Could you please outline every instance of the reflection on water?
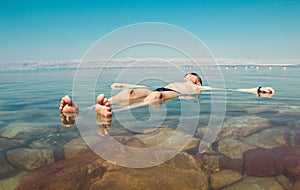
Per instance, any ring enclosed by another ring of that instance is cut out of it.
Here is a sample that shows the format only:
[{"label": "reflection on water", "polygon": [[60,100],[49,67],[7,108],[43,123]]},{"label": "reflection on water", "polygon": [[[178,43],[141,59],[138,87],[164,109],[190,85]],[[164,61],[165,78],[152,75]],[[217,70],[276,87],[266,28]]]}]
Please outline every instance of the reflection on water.
[{"label": "reflection on water", "polygon": [[[81,137],[75,122],[80,116],[60,114],[58,108],[61,97],[66,94],[72,94],[72,87],[75,70],[67,70],[1,71],[0,96],[0,161],[1,165],[0,174],[0,186],[10,183],[12,189],[21,183],[25,189],[35,186],[41,188],[45,185],[67,189],[74,185],[74,189],[87,188],[120,189],[126,185],[131,188],[137,187],[155,189],[165,187],[171,188],[182,187],[189,189],[219,189],[227,187],[229,189],[243,189],[247,188],[257,189],[287,189],[300,179],[300,122],[299,118],[300,114],[299,89],[298,75],[300,68],[296,67],[288,67],[285,71],[280,68],[273,67],[271,71],[263,67],[259,70],[251,69],[230,69],[221,68],[227,89],[227,101],[225,122],[219,136],[209,149],[203,153],[198,152],[199,143],[208,139],[203,139],[205,133],[215,133],[214,129],[207,129],[211,111],[211,91],[203,92],[190,101],[199,102],[200,107],[198,125],[193,138],[187,143],[182,152],[168,162],[154,167],[142,169],[134,169],[124,168],[102,160],[86,149],[87,146]],[[111,118],[94,117],[85,122],[87,131],[98,138],[97,143],[103,143],[107,135],[119,142],[130,147],[145,148],[161,144],[173,134],[180,122],[182,109],[191,109],[191,107],[182,107],[182,101],[189,101],[177,99],[162,105],[161,109],[145,107],[138,108]],[[104,70],[98,80],[95,89],[89,89],[96,95],[101,92],[109,96],[119,92],[110,90],[110,85],[117,79],[118,69],[113,68]],[[271,98],[260,98],[253,94],[238,92],[230,90],[237,88],[250,88],[258,86],[271,86],[276,90],[276,94]],[[124,149],[116,150],[109,146],[105,148],[108,153],[121,160],[130,158],[130,154]],[[166,85],[163,80],[158,80],[153,77],[138,83],[153,89]],[[182,81],[182,76],[169,72],[166,81]],[[165,155],[157,151],[144,156],[158,159]],[[145,70],[135,68],[133,77],[142,77]],[[187,118],[181,125],[189,126],[194,117]],[[128,81],[117,81],[129,83],[131,79],[124,76],[120,78]],[[216,91],[214,101],[221,101]],[[133,115],[134,120],[128,120],[127,114]],[[153,123],[160,123],[155,126],[148,122],[151,117]],[[202,73],[199,69],[193,67],[192,71]],[[161,73],[154,69],[153,73],[157,75]],[[98,71],[87,69],[87,73]],[[83,102],[84,107],[91,106],[87,103]],[[119,105],[113,105],[113,109],[118,109]],[[192,69],[184,68],[187,72]],[[147,69],[148,75],[152,73]],[[80,156],[75,155],[81,151]],[[41,178],[46,178],[48,182]]]}]

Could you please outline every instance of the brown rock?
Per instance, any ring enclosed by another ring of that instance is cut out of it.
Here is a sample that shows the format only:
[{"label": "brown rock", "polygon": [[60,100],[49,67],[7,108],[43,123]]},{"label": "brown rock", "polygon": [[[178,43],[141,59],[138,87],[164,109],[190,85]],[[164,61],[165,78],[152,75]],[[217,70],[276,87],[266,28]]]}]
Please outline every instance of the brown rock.
[{"label": "brown rock", "polygon": [[223,189],[224,190],[285,190],[283,186],[278,182],[277,182],[276,178],[270,177],[245,177],[243,180],[233,185]]},{"label": "brown rock", "polygon": [[290,179],[294,181],[300,179],[300,148],[296,147],[280,147],[272,149],[261,149],[250,150],[244,153],[245,165],[245,170],[246,174],[256,176],[272,176],[276,175],[283,174],[290,178]]},{"label": "brown rock", "polygon": [[26,173],[25,172],[21,172],[16,175],[12,177],[7,178],[2,180],[0,180],[0,190],[15,190],[19,184],[21,176],[22,176]]},{"label": "brown rock", "polygon": [[214,155],[204,154],[203,156],[202,154],[203,168],[206,170],[213,172],[219,172],[220,170],[220,161],[223,156],[224,155]]},{"label": "brown rock", "polygon": [[96,155],[90,150],[87,149],[82,151],[74,157],[65,160],[61,160],[51,165],[46,166],[30,172],[21,178],[21,182],[17,189],[21,190],[41,189],[45,190],[60,189],[72,190],[87,189],[165,189],[182,189],[183,186],[186,189],[199,189],[208,190],[208,183],[207,178],[203,171],[198,166],[194,158],[186,153],[180,153],[168,162],[153,167],[140,169],[126,168],[114,165],[111,163],[105,161]]},{"label": "brown rock", "polygon": [[76,138],[72,140],[66,144],[65,143],[64,150],[64,154],[65,158],[69,158],[73,157],[79,152],[84,149],[88,149],[88,147],[85,142],[81,137],[77,137],[79,138]]},{"label": "brown rock", "polygon": [[119,136],[115,136],[112,138],[120,143],[125,145],[129,147],[140,148],[146,147],[145,146],[139,139],[134,137]]},{"label": "brown rock", "polygon": [[228,138],[226,139],[220,140],[218,143],[218,151],[223,154],[229,157],[234,159],[238,159],[243,158],[243,153],[248,150],[257,148],[256,146],[250,145],[243,142],[239,140],[235,139]]},{"label": "brown rock", "polygon": [[100,178],[104,173],[105,169],[106,168],[102,166],[101,161],[91,150],[85,150],[81,152],[81,154],[76,157],[59,161],[51,165],[48,165],[28,173],[24,176],[21,179],[19,187],[17,189],[21,190],[40,189],[48,190],[55,189],[86,189],[86,183],[90,180],[94,180]]},{"label": "brown rock", "polygon": [[231,170],[224,170],[218,173],[212,174],[210,177],[210,187],[213,189],[220,189],[235,183],[243,179],[243,175],[238,172]]},{"label": "brown rock", "polygon": [[229,169],[230,170],[234,170],[240,173],[243,173],[244,169],[243,166],[244,168],[244,160],[242,159],[232,159],[228,157],[224,157],[226,156],[222,157],[221,156],[220,163],[220,169],[223,170]]},{"label": "brown rock", "polygon": [[284,188],[286,190],[294,190],[293,187],[293,185],[289,179],[283,175],[279,175],[281,176],[276,176],[276,181],[281,184]]},{"label": "brown rock", "polygon": [[[135,137],[139,139],[145,146],[150,147],[156,146],[161,144],[166,148],[175,149],[179,151],[183,150],[189,153],[194,154],[199,151],[198,150],[199,145],[199,141],[197,138],[193,138],[189,135],[181,131],[182,132],[177,132],[173,129],[165,127],[163,128],[159,128],[156,130],[152,132],[144,134],[135,135]],[[173,135],[177,135],[175,139]]]},{"label": "brown rock", "polygon": [[229,157],[223,155],[217,154],[208,154],[204,153],[206,154],[200,154],[197,156],[197,160],[203,169],[205,170],[213,173],[218,172],[222,170],[234,170],[238,172],[243,173],[244,161],[243,159],[233,159]]},{"label": "brown rock", "polygon": [[192,157],[185,153],[180,153],[173,159],[161,165],[149,168],[139,169],[123,168],[105,173],[102,180],[97,181],[91,185],[90,189],[110,189],[114,190],[125,189],[136,189],[140,190],[145,189],[208,189],[208,184],[207,179],[204,173],[200,170],[195,162]]},{"label": "brown rock", "polygon": [[298,180],[294,183],[294,190],[296,190],[300,189],[300,179]]},{"label": "brown rock", "polygon": [[283,171],[283,167],[277,159],[276,155],[272,150],[259,148],[260,149],[256,149],[250,150],[244,153],[245,165],[245,173],[250,176],[273,176],[280,175]]},{"label": "brown rock", "polygon": [[165,128],[159,128],[156,130],[152,132],[136,135],[134,136],[139,139],[141,139],[139,140],[147,146],[150,147],[158,145],[164,142],[174,134],[174,129],[163,127]]},{"label": "brown rock", "polygon": [[282,147],[274,149],[273,150],[276,155],[277,155],[277,159],[278,159],[281,165],[283,165],[284,169],[284,174],[288,177],[294,181],[300,179],[300,147]]},{"label": "brown rock", "polygon": [[272,129],[267,129],[263,130],[251,135],[246,137],[242,139],[242,141],[253,146],[260,148],[267,148],[267,149],[284,146],[287,146],[289,142],[288,143],[288,138],[287,131],[284,129],[276,129],[270,128]]},{"label": "brown rock", "polygon": [[29,169],[33,169],[49,164],[54,163],[54,158],[53,151],[48,149],[32,149],[24,148],[21,148],[17,149],[11,150],[7,152],[7,158],[9,162],[16,166],[27,170]]}]

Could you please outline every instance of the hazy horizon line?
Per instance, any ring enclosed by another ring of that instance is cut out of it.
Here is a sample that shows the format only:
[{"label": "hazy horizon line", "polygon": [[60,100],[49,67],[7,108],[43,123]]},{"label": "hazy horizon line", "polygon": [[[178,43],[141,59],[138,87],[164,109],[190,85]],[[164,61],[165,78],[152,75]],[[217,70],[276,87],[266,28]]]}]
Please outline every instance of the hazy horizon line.
[{"label": "hazy horizon line", "polygon": [[247,66],[300,66],[300,59],[263,59],[259,58],[255,59],[227,58],[202,59],[193,59],[193,60],[185,58],[131,58],[119,58],[110,60],[108,59],[86,60],[82,63],[80,59],[61,60],[53,61],[23,61],[0,63],[0,70],[25,70],[36,69],[75,68],[81,67],[82,68],[114,67],[126,67],[130,66],[141,67],[163,67],[172,66],[191,67],[200,66],[196,64],[201,64],[201,66],[236,66],[242,65]]},{"label": "hazy horizon line", "polygon": [[[217,57],[212,59],[211,58],[207,59],[208,58],[196,58],[193,60],[213,60],[213,59],[218,62],[229,61],[249,62],[253,62],[253,61],[257,62],[274,61],[278,62],[280,61],[295,62],[299,62],[300,58],[231,58],[221,57]],[[163,60],[182,61],[191,61],[191,59],[185,58],[176,58],[178,57],[172,58],[152,57],[143,58],[129,57],[124,57],[124,58],[104,59],[84,60],[87,61],[106,61],[110,60],[117,61],[124,61],[145,60]],[[81,62],[83,60],[78,58],[73,58],[75,59],[70,59],[46,60],[48,59],[42,60],[20,60],[4,61],[0,61],[0,64],[11,63],[38,63],[36,62],[43,63],[47,63],[51,62],[56,63],[77,62]]]}]

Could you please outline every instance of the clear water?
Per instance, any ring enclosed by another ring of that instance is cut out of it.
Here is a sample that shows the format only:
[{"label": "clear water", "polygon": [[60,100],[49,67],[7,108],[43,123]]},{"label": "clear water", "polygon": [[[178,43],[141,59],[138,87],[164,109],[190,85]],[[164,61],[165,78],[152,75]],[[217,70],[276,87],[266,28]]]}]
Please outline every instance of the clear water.
[{"label": "clear water", "polygon": [[[64,133],[68,135],[67,140],[62,138],[57,138],[57,141],[61,141],[58,146],[62,146],[70,140],[80,135],[77,130],[75,125],[66,129],[62,124],[58,108],[60,102],[60,98],[66,94],[72,94],[74,77],[76,73],[76,69],[40,69],[42,70],[18,71],[0,71],[0,129],[14,123],[30,122],[39,125],[55,128],[53,133],[57,134]],[[300,67],[293,66],[289,67],[285,71],[281,66],[274,67],[270,71],[268,67],[260,67],[258,70],[253,67],[244,68],[244,66],[238,66],[237,68],[221,66],[220,69],[223,75],[226,88],[228,89],[226,99],[227,102],[225,119],[232,117],[251,115],[256,115],[270,119],[273,128],[285,126],[300,119],[300,102],[299,79]],[[148,68],[135,68],[130,71],[130,77],[118,78],[117,82],[135,83],[138,78],[148,79],[140,81],[140,84],[148,86],[151,90],[165,85],[167,81],[181,81],[183,77],[177,73],[164,68],[146,69]],[[90,77],[92,73],[97,73],[97,70],[89,69],[85,70],[86,82],[95,82],[95,88],[89,90],[95,96],[89,98],[94,101],[96,95],[101,92],[109,96],[118,92],[110,90],[110,86],[120,74],[121,68],[109,68],[103,70],[96,82]],[[205,125],[208,120],[202,118],[209,118],[211,107],[211,92],[207,91],[195,96],[200,103],[201,108],[199,112],[200,117],[199,126]],[[168,112],[163,124],[172,127],[176,127],[182,108],[179,104],[180,100],[176,99],[167,103]],[[258,98],[255,94],[238,92],[230,89],[243,88],[250,88],[258,86],[272,86],[276,92],[274,96],[270,98]],[[131,110],[131,114],[139,121],[146,121],[150,117],[148,108],[142,107]],[[114,117],[111,127],[112,132],[121,125]],[[198,68],[182,68],[183,73],[189,71],[204,73]],[[37,138],[27,138],[23,147],[26,147]],[[284,112],[285,116],[279,119],[275,116],[280,112]],[[54,134],[45,133],[43,137],[39,137],[40,140]],[[216,68],[209,67],[203,68],[215,72]],[[1,147],[3,153],[12,148]],[[83,102],[83,106],[90,106],[90,102]],[[160,75],[165,75],[163,79],[156,79]],[[62,159],[64,157],[57,155],[56,160]],[[114,104],[113,109],[121,107]],[[204,85],[208,85],[204,77]],[[152,79],[151,74],[156,74]],[[148,78],[144,76],[149,74]]]}]

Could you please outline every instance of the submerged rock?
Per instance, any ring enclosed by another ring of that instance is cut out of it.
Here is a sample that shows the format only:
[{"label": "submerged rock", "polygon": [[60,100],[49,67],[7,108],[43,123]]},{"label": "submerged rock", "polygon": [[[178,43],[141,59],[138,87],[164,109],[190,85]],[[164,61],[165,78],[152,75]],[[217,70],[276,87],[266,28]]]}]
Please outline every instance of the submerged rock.
[{"label": "submerged rock", "polygon": [[76,125],[75,125],[71,127],[59,126],[58,129],[59,133],[63,135],[68,136],[71,138],[75,138],[80,137],[80,134],[78,129]]},{"label": "submerged rock", "polygon": [[[178,132],[173,129],[169,128],[160,128],[152,132],[144,134],[137,135],[133,136],[137,138],[147,147],[150,147],[158,145],[164,143],[164,147],[169,148],[186,151],[192,154],[195,154],[198,150],[199,143],[200,141],[196,138],[188,137],[191,136],[182,132]],[[175,135],[176,133],[176,137],[174,138],[175,137],[171,135]]]},{"label": "submerged rock", "polygon": [[226,190],[265,190],[285,190],[285,188],[275,179],[277,178],[269,177],[245,177],[243,180],[233,185],[223,189]]},{"label": "submerged rock", "polygon": [[300,128],[300,120],[296,120],[298,121],[293,121],[288,123],[288,126],[294,128]]},{"label": "submerged rock", "polygon": [[276,181],[280,183],[284,188],[286,190],[294,190],[293,187],[293,185],[289,179],[283,175],[278,175],[280,176],[276,176]]},{"label": "submerged rock", "polygon": [[137,138],[147,146],[149,146],[149,147],[158,145],[164,142],[174,134],[174,129],[168,128],[158,128],[157,130],[153,131],[153,132],[136,135],[134,136]]},{"label": "submerged rock", "polygon": [[0,181],[0,190],[15,190],[18,186],[20,182],[20,178],[24,175],[25,175],[25,172],[22,172],[12,177],[1,180]]},{"label": "submerged rock", "polygon": [[21,148],[17,149],[11,150],[7,152],[7,158],[9,162],[16,166],[20,168],[27,169],[33,169],[53,163],[54,163],[55,159],[54,161],[53,151],[48,149],[34,149],[24,148]]},{"label": "submerged rock", "polygon": [[252,114],[264,113],[264,112],[268,111],[268,108],[262,107],[250,107],[252,108],[247,108],[245,109],[247,113]]},{"label": "submerged rock", "polygon": [[279,148],[274,148],[273,151],[277,157],[277,158],[279,161],[283,166],[285,171],[284,170],[284,175],[285,175],[291,179],[291,180],[295,181],[300,179],[300,148],[298,147],[277,147]]},{"label": "submerged rock", "polygon": [[[166,163],[154,167],[141,169],[135,169],[123,168],[119,170],[115,170],[105,173],[101,181],[100,180],[95,183],[91,186],[91,189],[124,189],[124,187],[131,189],[197,189],[208,189],[208,184],[206,175],[200,170],[195,162],[192,157],[183,153],[181,153]],[[115,179],[118,179],[118,182],[116,183]]]},{"label": "submerged rock", "polygon": [[286,130],[282,129],[266,129],[246,137],[242,139],[242,141],[253,146],[261,148],[273,148],[283,146],[287,146],[289,142],[288,141],[288,135]]},{"label": "submerged rock", "polygon": [[47,126],[32,122],[14,122],[5,127],[0,130],[0,136],[8,138],[28,139],[40,137],[53,132],[56,131],[56,128]]},{"label": "submerged rock", "polygon": [[290,134],[289,138],[290,146],[299,147],[300,147],[300,127],[298,128],[293,128],[290,130]]},{"label": "submerged rock", "polygon": [[280,147],[272,149],[263,149],[261,148],[247,151],[244,155],[245,163],[245,174],[253,176],[274,176],[278,175],[283,174],[289,178],[294,181],[300,179],[300,148],[292,147]]},{"label": "submerged rock", "polygon": [[135,137],[119,136],[114,136],[113,139],[120,143],[129,147],[140,148],[144,148],[145,146],[139,139]]},{"label": "submerged rock", "polygon": [[234,159],[227,157],[226,158],[225,156],[220,159],[220,166],[221,170],[225,170],[227,169],[236,171],[240,173],[243,173],[244,171],[244,160],[242,159]]},{"label": "submerged rock", "polygon": [[279,114],[286,113],[292,113],[292,114],[296,113],[300,114],[300,106],[281,106],[279,110],[278,111]]},{"label": "submerged rock", "polygon": [[242,137],[250,135],[257,131],[261,129],[270,127],[270,123],[268,119],[255,116],[244,116],[240,117],[234,117],[227,120],[224,124],[219,134],[220,137]]},{"label": "submerged rock", "polygon": [[289,106],[287,107],[281,107],[278,113],[273,115],[270,119],[272,122],[277,123],[283,125],[287,124],[285,123],[290,123],[291,121],[295,121],[299,120],[300,114],[300,107],[298,106]]},{"label": "submerged rock", "polygon": [[206,170],[213,172],[218,172],[222,169],[220,169],[221,164],[221,160],[223,156],[221,155],[215,155],[205,154],[203,155],[202,156],[203,168]]},{"label": "submerged rock", "polygon": [[133,136],[133,133],[125,128],[119,127],[115,128],[110,128],[108,132],[109,135],[112,136]]},{"label": "submerged rock", "polygon": [[284,169],[283,167],[277,159],[276,156],[272,150],[259,148],[259,149],[252,150],[245,152],[244,156],[245,160],[245,172],[247,175],[254,176],[261,176],[259,177],[268,176],[276,176],[282,174]]},{"label": "submerged rock", "polygon": [[294,186],[294,190],[296,190],[300,189],[300,179],[295,182],[293,188]]},{"label": "submerged rock", "polygon": [[10,164],[8,162],[6,159],[4,154],[0,153],[0,178],[2,178],[6,177],[10,175],[14,172],[15,168]]},{"label": "submerged rock", "polygon": [[43,137],[37,140],[32,141],[29,145],[29,147],[34,149],[41,148],[50,149],[54,151],[55,160],[56,159],[63,159],[64,157],[64,145],[71,140],[71,136],[68,135],[64,133],[61,134],[59,133],[55,134],[51,134],[45,137]]},{"label": "submerged rock", "polygon": [[199,139],[203,139],[204,135],[208,136],[209,137],[216,137],[218,136],[218,132],[219,131],[215,130],[209,128],[201,127],[202,128],[197,128],[196,133],[195,132],[196,137],[201,138]]},{"label": "submerged rock", "polygon": [[163,164],[148,168],[136,169],[117,166],[103,160],[92,152],[91,150],[85,150],[75,156],[69,159],[59,161],[54,164],[46,166],[30,172],[23,177],[19,186],[17,189],[28,190],[33,188],[40,189],[70,189],[74,190],[85,189],[144,189],[195,189],[204,190],[208,189],[208,184],[207,177],[198,166],[194,159],[189,155],[185,153],[181,153],[169,161]]},{"label": "submerged rock", "polygon": [[223,171],[216,173],[215,173],[210,176],[210,187],[213,189],[220,189],[235,183],[238,182],[243,179],[243,175],[238,172],[231,170],[223,170]]},{"label": "submerged rock", "polygon": [[218,148],[217,148],[219,152],[229,157],[234,159],[238,159],[243,158],[243,153],[247,151],[248,150],[258,148],[255,146],[244,143],[243,142],[236,139],[232,139],[230,138],[228,139],[224,139],[219,141],[218,144]]},{"label": "submerged rock", "polygon": [[241,158],[231,158],[222,154],[221,154],[217,152],[213,153],[208,153],[200,154],[200,161],[202,166],[204,170],[214,173],[224,170],[232,170],[236,171],[240,173],[243,173],[243,164],[244,166],[243,159]]},{"label": "submerged rock", "polygon": [[21,146],[25,144],[25,141],[23,140],[16,140],[4,138],[0,138],[0,151],[8,149],[10,149]]},{"label": "submerged rock", "polygon": [[69,158],[73,157],[79,152],[84,149],[87,149],[88,147],[84,140],[80,137],[76,138],[72,140],[64,146],[64,154],[65,158]]}]

